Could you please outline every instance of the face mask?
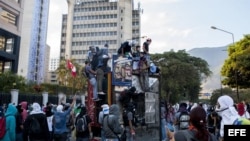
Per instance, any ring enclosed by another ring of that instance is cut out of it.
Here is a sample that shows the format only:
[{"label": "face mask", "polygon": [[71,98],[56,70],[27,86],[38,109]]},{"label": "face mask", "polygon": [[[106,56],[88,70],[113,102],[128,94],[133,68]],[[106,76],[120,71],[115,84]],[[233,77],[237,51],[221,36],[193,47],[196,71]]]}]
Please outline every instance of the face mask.
[{"label": "face mask", "polygon": [[229,108],[221,109],[220,109],[216,107],[215,112],[220,116],[222,116],[223,111],[227,110]]}]

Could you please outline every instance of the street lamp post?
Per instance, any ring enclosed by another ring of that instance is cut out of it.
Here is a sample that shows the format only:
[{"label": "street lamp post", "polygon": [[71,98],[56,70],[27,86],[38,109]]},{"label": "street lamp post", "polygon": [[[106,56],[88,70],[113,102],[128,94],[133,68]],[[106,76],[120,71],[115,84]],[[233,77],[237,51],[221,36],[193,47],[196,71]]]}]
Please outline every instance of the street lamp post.
[{"label": "street lamp post", "polygon": [[[234,34],[231,32],[218,28],[214,26],[211,26],[212,29],[221,31],[226,33],[231,34],[233,43],[233,45],[235,45],[234,38]],[[236,71],[235,77],[236,81],[235,79],[236,83],[236,89],[237,99],[239,103],[239,97],[238,84],[238,72]],[[235,59],[236,61],[236,58]]]}]

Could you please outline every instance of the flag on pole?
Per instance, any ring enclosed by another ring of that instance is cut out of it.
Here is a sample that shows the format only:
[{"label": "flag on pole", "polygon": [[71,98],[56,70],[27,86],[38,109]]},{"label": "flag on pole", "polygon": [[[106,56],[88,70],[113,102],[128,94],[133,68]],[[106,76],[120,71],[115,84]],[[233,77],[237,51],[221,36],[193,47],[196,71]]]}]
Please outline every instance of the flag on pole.
[{"label": "flag on pole", "polygon": [[73,77],[76,77],[76,68],[69,59],[68,61],[67,59],[67,68],[71,70],[71,73]]}]

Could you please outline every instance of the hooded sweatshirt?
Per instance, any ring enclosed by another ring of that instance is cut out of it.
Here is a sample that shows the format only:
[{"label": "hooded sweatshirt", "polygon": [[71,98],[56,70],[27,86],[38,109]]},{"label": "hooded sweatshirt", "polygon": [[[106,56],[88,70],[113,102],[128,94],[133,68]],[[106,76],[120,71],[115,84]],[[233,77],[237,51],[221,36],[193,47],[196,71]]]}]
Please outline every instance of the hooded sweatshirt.
[{"label": "hooded sweatshirt", "polygon": [[6,120],[6,128],[7,130],[4,136],[0,141],[15,141],[16,139],[16,121],[15,116],[17,112],[17,111],[16,107],[12,104],[9,104],[5,114]]},{"label": "hooded sweatshirt", "polygon": [[119,119],[119,109],[118,105],[114,104],[110,106],[109,111],[109,115],[104,117],[103,125],[103,129],[105,133],[105,137],[108,139],[117,139],[117,136],[113,133],[120,134],[123,132],[123,128],[120,126]]},{"label": "hooded sweatshirt", "polygon": [[[45,115],[41,109],[40,105],[37,103],[33,103],[32,105],[32,109],[33,109],[30,113],[26,119],[24,123],[24,132],[23,134],[24,140],[28,140],[28,135],[31,140],[48,140],[49,131],[47,121],[47,119]],[[36,118],[38,121],[40,125],[41,131],[41,133],[39,134],[29,134],[29,129],[31,121],[32,123],[33,118]]]},{"label": "hooded sweatshirt", "polygon": [[219,108],[217,105],[216,110],[216,111],[221,118],[222,118],[221,121],[220,135],[223,137],[224,137],[224,125],[233,125],[233,124],[236,120],[237,119],[240,117],[234,106],[234,102],[232,98],[231,97],[227,95],[222,95],[224,96],[220,96],[217,101],[219,105]]}]

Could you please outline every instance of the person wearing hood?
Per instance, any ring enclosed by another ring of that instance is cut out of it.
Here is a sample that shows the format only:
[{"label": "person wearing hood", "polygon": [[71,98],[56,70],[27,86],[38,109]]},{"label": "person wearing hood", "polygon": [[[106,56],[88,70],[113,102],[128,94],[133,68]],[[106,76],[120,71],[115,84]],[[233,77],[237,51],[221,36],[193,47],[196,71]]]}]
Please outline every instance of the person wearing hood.
[{"label": "person wearing hood", "polygon": [[92,120],[90,118],[88,114],[87,116],[87,110],[85,106],[83,106],[82,105],[81,110],[79,114],[76,118],[75,122],[75,126],[77,126],[77,121],[81,118],[85,118],[86,120],[86,124],[87,122],[88,127],[86,131],[80,132],[76,131],[76,141],[88,141],[93,138],[93,134],[91,128],[91,124]]},{"label": "person wearing hood", "polygon": [[[75,97],[74,95],[73,100],[70,106],[67,110],[63,111],[63,105],[59,104],[56,109],[56,112],[54,112],[53,122],[54,132],[54,141],[65,141],[67,140],[67,136],[70,131],[69,130],[67,127],[66,122],[67,124],[67,117],[71,112],[74,105],[76,101],[76,95]],[[62,99],[61,99],[59,103],[61,103]]]},{"label": "person wearing hood", "polygon": [[240,117],[234,106],[234,102],[232,98],[231,97],[227,95],[222,95],[224,96],[220,96],[217,101],[216,109],[215,110],[222,119],[221,119],[220,136],[222,139],[224,136],[224,125],[233,125],[234,121]]},{"label": "person wearing hood", "polygon": [[26,101],[22,101],[19,105],[21,105],[21,107],[23,110],[21,116],[22,114],[22,118],[23,122],[25,121],[28,115],[27,109],[28,107],[28,103]]},{"label": "person wearing hood", "polygon": [[106,140],[103,128],[103,121],[104,117],[108,115],[109,113],[109,105],[108,104],[104,104],[100,107],[102,107],[102,111],[99,112],[98,121],[98,122],[101,126],[101,141],[106,141]]},{"label": "person wearing hood", "polygon": [[[37,103],[36,102],[32,104],[32,110],[26,119],[24,123],[24,128],[23,137],[24,141],[27,141],[29,138],[29,141],[48,141],[49,137],[49,131],[48,127],[47,120],[46,116],[41,109],[41,106]],[[40,133],[30,133],[31,130],[30,129],[31,126],[29,125],[33,124],[34,120],[37,120],[40,126]]]},{"label": "person wearing hood", "polygon": [[16,115],[16,141],[23,141],[23,124],[22,115],[21,115],[23,111],[23,108],[22,110],[21,105],[17,105],[16,107],[18,111]]},{"label": "person wearing hood", "polygon": [[110,106],[109,111],[109,115],[104,117],[103,122],[103,129],[105,134],[106,140],[111,139],[109,140],[115,141],[119,141],[117,133],[118,134],[120,134],[124,132],[124,130],[121,126],[119,122],[119,108],[117,104],[114,104]]},{"label": "person wearing hood", "polygon": [[6,129],[9,129],[7,130],[6,131],[6,132],[3,138],[1,139],[0,140],[1,141],[16,141],[16,120],[15,116],[17,112],[17,111],[16,107],[12,104],[9,104],[7,108],[5,113],[6,121]]}]

